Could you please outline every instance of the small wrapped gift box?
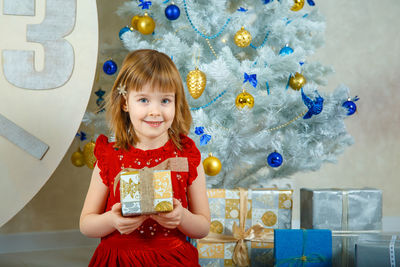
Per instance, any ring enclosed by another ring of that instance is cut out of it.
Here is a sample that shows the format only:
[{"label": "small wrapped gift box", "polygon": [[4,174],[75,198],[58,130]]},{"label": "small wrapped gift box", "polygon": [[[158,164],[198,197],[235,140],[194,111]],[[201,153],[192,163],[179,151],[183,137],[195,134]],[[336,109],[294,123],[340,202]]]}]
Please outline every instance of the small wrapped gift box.
[{"label": "small wrapped gift box", "polygon": [[252,189],[247,190],[241,189],[208,189],[207,192],[211,215],[211,221],[210,234],[205,238],[201,240],[197,240],[197,246],[199,253],[199,262],[201,266],[231,266],[235,265],[244,266],[267,266],[273,264],[273,229],[278,228],[291,228],[292,210],[292,190],[266,189]]},{"label": "small wrapped gift box", "polygon": [[303,266],[324,267],[332,266],[332,236],[330,230],[322,229],[314,229],[310,230],[300,229],[274,229],[274,252],[275,266],[278,267]]},{"label": "small wrapped gift box", "polygon": [[355,248],[356,266],[359,267],[387,267],[400,266],[400,233],[398,233],[393,235],[385,234],[378,235],[360,238],[357,242]]},{"label": "small wrapped gift box", "polygon": [[300,191],[300,221],[301,228],[312,229],[331,229],[333,234],[333,266],[354,266],[354,253],[355,243],[360,235],[366,235],[380,232],[382,225],[382,194],[381,190],[367,188],[363,189],[312,189],[302,188]]},{"label": "small wrapped gift box", "polygon": [[159,170],[157,171],[134,171],[123,173],[121,174],[120,183],[121,210],[123,216],[129,216],[141,214],[149,214],[163,212],[168,212],[173,210],[173,196],[171,178],[171,171],[167,170]]},{"label": "small wrapped gift box", "polygon": [[114,194],[119,183],[121,210],[123,216],[130,216],[144,214],[152,214],[162,212],[168,212],[173,210],[173,191],[171,179],[171,171],[180,172],[188,172],[188,165],[187,158],[179,157],[167,159],[161,163],[151,168],[135,169],[127,168],[122,170],[114,179]]}]

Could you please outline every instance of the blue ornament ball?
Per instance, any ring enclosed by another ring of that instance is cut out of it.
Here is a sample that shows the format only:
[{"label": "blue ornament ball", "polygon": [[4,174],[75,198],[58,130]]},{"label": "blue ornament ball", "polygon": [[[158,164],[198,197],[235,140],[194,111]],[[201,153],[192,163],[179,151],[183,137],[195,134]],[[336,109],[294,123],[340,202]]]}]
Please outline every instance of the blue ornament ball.
[{"label": "blue ornament ball", "polygon": [[114,75],[112,74],[116,73],[117,69],[117,64],[112,60],[107,60],[103,65],[103,70],[105,73],[109,75]]},{"label": "blue ornament ball", "polygon": [[179,7],[173,4],[172,4],[168,6],[167,7],[165,10],[165,16],[170,20],[176,20],[180,15],[180,11]]},{"label": "blue ornament ball", "polygon": [[356,112],[357,108],[356,104],[352,101],[350,100],[345,101],[342,105],[342,106],[346,108],[347,108],[348,112],[347,114],[348,116],[352,115]]},{"label": "blue ornament ball", "polygon": [[272,152],[274,153],[269,154],[267,160],[269,165],[274,168],[278,167],[282,164],[283,160],[283,159],[281,154],[277,152]]},{"label": "blue ornament ball", "polygon": [[126,26],[122,28],[121,29],[119,32],[119,37],[122,41],[122,35],[126,32],[130,31],[132,30],[128,27]]},{"label": "blue ornament ball", "polygon": [[279,53],[281,55],[288,55],[293,53],[294,51],[291,47],[287,46],[286,46],[282,48]]}]

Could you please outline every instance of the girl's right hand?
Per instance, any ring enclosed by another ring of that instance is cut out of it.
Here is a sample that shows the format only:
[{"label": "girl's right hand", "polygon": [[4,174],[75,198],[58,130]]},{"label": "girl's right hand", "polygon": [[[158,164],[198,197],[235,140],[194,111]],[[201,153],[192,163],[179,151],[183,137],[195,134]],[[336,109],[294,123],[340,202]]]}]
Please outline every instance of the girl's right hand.
[{"label": "girl's right hand", "polygon": [[149,216],[147,215],[143,215],[132,217],[123,217],[121,213],[121,207],[122,207],[121,203],[117,203],[112,206],[111,213],[112,224],[114,228],[120,232],[122,234],[129,234],[131,233],[139,227],[143,222],[149,218]]}]

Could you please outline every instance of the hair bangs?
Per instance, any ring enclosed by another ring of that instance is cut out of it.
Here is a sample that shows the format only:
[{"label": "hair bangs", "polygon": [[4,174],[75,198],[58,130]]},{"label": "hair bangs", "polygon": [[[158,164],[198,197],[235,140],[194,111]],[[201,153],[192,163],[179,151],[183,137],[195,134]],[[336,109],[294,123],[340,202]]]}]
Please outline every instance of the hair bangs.
[{"label": "hair bangs", "polygon": [[140,58],[131,66],[131,70],[127,71],[127,78],[121,82],[127,86],[128,90],[141,91],[144,86],[149,85],[152,91],[156,90],[163,93],[167,92],[168,93],[172,92],[175,93],[181,89],[182,85],[182,80],[178,70],[172,61],[167,55],[160,53],[155,54],[153,53],[149,53]]}]

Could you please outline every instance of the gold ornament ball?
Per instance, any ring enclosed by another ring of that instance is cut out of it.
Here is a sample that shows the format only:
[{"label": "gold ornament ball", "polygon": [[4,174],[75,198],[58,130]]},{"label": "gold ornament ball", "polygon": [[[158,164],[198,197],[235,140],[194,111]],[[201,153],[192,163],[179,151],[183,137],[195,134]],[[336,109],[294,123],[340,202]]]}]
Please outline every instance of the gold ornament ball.
[{"label": "gold ornament ball", "polygon": [[302,9],[304,5],[304,0],[292,0],[294,1],[294,5],[291,8],[292,11],[298,11]]},{"label": "gold ornament ball", "polygon": [[250,45],[252,38],[251,34],[246,30],[245,30],[243,26],[239,31],[235,34],[234,39],[235,44],[240,47],[246,47]]},{"label": "gold ornament ball", "polygon": [[95,142],[91,141],[84,146],[83,151],[84,159],[86,164],[90,169],[94,169],[94,165],[96,161],[96,157],[94,155]]},{"label": "gold ornament ball", "polygon": [[132,18],[131,23],[131,25],[133,29],[138,30],[137,25],[140,18],[140,16],[136,15]]},{"label": "gold ornament ball", "polygon": [[220,161],[217,157],[212,156],[211,152],[208,157],[203,161],[203,165],[205,173],[209,176],[213,176],[217,175],[220,171],[222,167],[222,165]]},{"label": "gold ornament ball", "polygon": [[202,94],[205,88],[206,84],[206,75],[201,71],[196,68],[196,69],[189,72],[186,78],[186,82],[190,95],[195,99],[199,98]]},{"label": "gold ornament ball", "polygon": [[254,104],[254,97],[250,94],[243,90],[236,98],[235,104],[237,108],[241,109],[245,107],[249,108],[249,109],[253,108]]},{"label": "gold ornament ball", "polygon": [[297,72],[296,71],[295,75],[290,78],[289,83],[290,87],[295,90],[299,90],[306,84],[306,80],[304,76],[301,74]]},{"label": "gold ornament ball", "polygon": [[155,24],[154,20],[149,16],[146,13],[145,15],[139,18],[137,22],[137,28],[139,32],[145,35],[147,35],[153,33],[156,25]]},{"label": "gold ornament ball", "polygon": [[84,156],[81,149],[79,147],[78,150],[73,153],[71,157],[71,161],[73,165],[77,167],[81,167],[85,165],[85,161]]}]

